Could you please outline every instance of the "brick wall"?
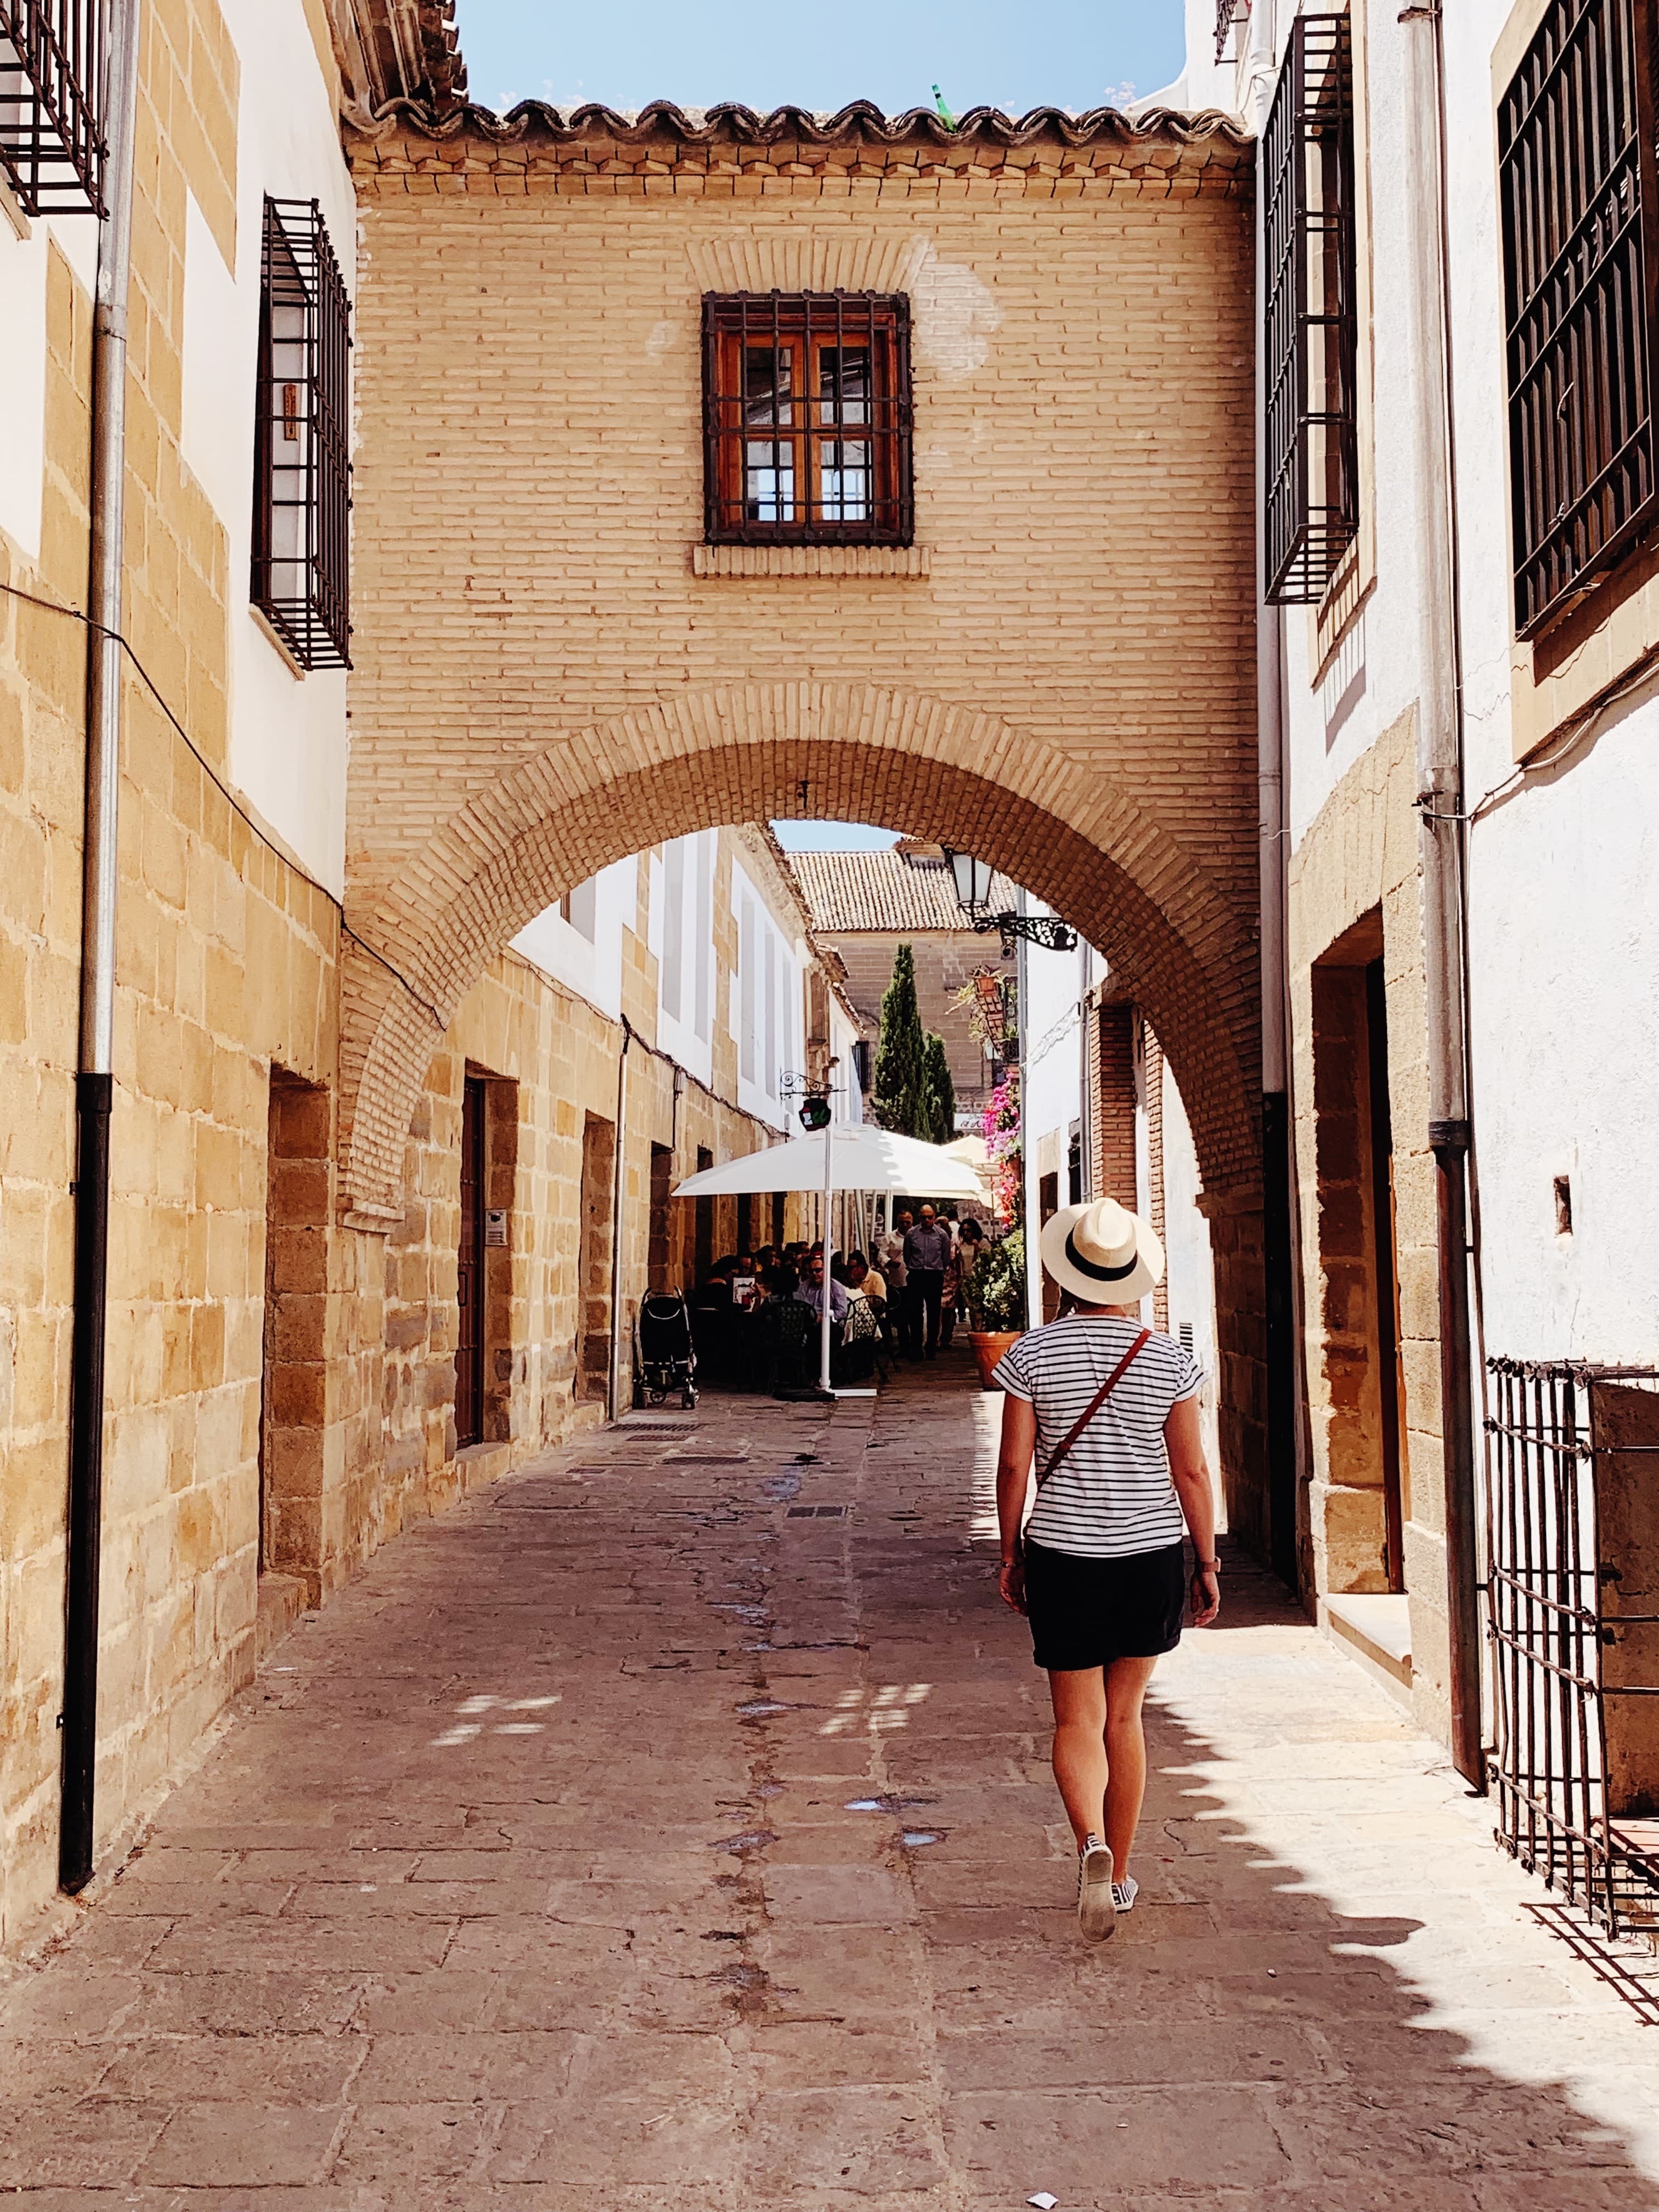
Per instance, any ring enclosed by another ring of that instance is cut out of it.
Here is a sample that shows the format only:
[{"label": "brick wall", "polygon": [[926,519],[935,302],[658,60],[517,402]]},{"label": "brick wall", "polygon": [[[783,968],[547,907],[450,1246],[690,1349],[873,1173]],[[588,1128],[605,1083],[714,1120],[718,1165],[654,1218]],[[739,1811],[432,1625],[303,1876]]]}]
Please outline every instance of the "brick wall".
[{"label": "brick wall", "polygon": [[[556,162],[461,135],[353,142],[364,204],[365,271],[359,304],[358,602],[349,906],[446,1012],[507,932],[567,881],[653,838],[709,821],[802,812],[872,819],[975,848],[1085,926],[1150,1011],[1190,1102],[1206,1178],[1217,1188],[1254,1184],[1255,820],[1250,514],[1251,257],[1245,164],[1194,166],[1171,144],[1157,151],[1158,190],[1123,162],[1030,148],[991,174],[922,179],[897,150],[878,176],[807,159],[732,198],[666,153],[653,175],[604,161]],[[738,276],[754,289],[820,283],[902,286],[916,303],[918,530],[927,573],[812,575],[782,560],[749,574],[696,574],[701,517],[699,297]],[[425,1044],[408,1004],[368,965],[349,975],[345,1060],[353,1200],[389,1204]],[[620,375],[631,428],[613,435]]]},{"label": "brick wall", "polygon": [[1127,1001],[1114,1000],[1098,1006],[1091,1042],[1095,1066],[1097,1106],[1094,1124],[1094,1189],[1098,1196],[1115,1198],[1126,1206],[1133,1206],[1137,1187],[1136,1095],[1133,1034],[1135,1009]]}]

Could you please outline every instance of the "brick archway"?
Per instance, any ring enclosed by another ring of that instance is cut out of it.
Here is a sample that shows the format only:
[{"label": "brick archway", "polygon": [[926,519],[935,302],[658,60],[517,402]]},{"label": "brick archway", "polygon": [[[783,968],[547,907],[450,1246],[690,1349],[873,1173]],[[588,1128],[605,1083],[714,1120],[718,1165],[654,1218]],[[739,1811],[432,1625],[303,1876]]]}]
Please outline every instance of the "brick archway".
[{"label": "brick archway", "polygon": [[806,684],[722,688],[560,738],[481,789],[374,896],[360,874],[351,925],[382,959],[348,942],[342,1046],[344,1191],[352,1216],[365,1225],[398,1212],[404,1142],[426,1067],[447,1023],[486,964],[524,924],[574,883],[649,844],[705,826],[787,813],[870,821],[973,849],[1054,905],[1101,947],[1153,1020],[1188,1099],[1207,1194],[1223,1206],[1248,1203],[1259,1182],[1253,1086],[1256,1050],[1250,917],[1237,912],[1165,832],[1099,775],[988,716],[891,686]]}]

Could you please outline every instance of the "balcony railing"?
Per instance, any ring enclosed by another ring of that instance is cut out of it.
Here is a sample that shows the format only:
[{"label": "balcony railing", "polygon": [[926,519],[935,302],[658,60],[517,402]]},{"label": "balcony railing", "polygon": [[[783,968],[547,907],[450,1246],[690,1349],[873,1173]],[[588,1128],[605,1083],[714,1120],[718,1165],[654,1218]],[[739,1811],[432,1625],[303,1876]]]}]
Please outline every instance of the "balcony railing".
[{"label": "balcony railing", "polygon": [[350,305],[318,203],[267,198],[264,203],[261,307],[258,358],[254,501],[251,595],[301,666],[308,670],[349,668]]},{"label": "balcony railing", "polygon": [[21,206],[28,216],[59,212],[104,213],[103,174],[106,150],[104,127],[107,0],[0,0],[0,162]]},{"label": "balcony railing", "polygon": [[1299,15],[1294,22],[1263,141],[1266,368],[1266,599],[1278,605],[1318,603],[1358,531],[1356,241],[1354,226],[1352,46],[1347,15]]}]

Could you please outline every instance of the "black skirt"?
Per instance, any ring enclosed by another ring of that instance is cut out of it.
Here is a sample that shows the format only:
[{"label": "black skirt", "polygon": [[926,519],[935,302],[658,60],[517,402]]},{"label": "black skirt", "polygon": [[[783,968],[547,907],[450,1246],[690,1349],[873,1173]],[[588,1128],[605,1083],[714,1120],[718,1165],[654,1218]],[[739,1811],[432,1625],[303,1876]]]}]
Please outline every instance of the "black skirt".
[{"label": "black skirt", "polygon": [[1119,1658],[1157,1656],[1176,1647],[1181,1637],[1186,1599],[1184,1547],[1180,1540],[1156,1551],[1116,1558],[1090,1558],[1057,1551],[1028,1540],[1024,1548],[1026,1601],[1036,1666],[1050,1671],[1079,1671],[1109,1666]]}]

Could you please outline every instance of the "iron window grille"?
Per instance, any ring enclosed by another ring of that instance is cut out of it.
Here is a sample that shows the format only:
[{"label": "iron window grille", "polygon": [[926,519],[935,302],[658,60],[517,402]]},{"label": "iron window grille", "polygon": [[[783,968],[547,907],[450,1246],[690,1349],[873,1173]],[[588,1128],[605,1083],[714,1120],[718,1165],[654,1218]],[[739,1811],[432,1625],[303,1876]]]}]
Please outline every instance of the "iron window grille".
[{"label": "iron window grille", "polygon": [[1215,58],[1218,64],[1225,58],[1227,46],[1235,26],[1249,21],[1251,0],[1217,0],[1215,24]]},{"label": "iron window grille", "polygon": [[1650,0],[1554,0],[1500,101],[1498,118],[1504,264],[1516,624],[1519,636],[1531,635],[1582,593],[1654,518],[1656,497],[1650,332],[1659,293],[1659,200],[1656,200]]},{"label": "iron window grille", "polygon": [[1659,1445],[1659,1369],[1491,1360],[1486,1605],[1494,1691],[1495,1747],[1491,1766],[1501,1844],[1525,1867],[1589,1913],[1612,1934],[1659,1931],[1659,1521],[1653,1502]]},{"label": "iron window grille", "polygon": [[251,595],[300,665],[308,670],[349,668],[349,302],[318,203],[265,198],[258,362]]},{"label": "iron window grille", "polygon": [[103,110],[107,41],[106,0],[0,0],[0,158],[21,207],[29,215],[79,211],[104,216],[103,175],[106,151]]},{"label": "iron window grille", "polygon": [[1302,15],[1295,20],[1263,142],[1266,284],[1266,599],[1271,605],[1316,604],[1358,532],[1357,337],[1351,32],[1346,15]]},{"label": "iron window grille", "polygon": [[703,304],[705,533],[708,544],[907,545],[915,536],[908,299],[871,293],[788,294],[706,295]]}]

